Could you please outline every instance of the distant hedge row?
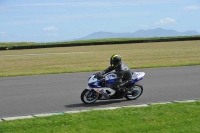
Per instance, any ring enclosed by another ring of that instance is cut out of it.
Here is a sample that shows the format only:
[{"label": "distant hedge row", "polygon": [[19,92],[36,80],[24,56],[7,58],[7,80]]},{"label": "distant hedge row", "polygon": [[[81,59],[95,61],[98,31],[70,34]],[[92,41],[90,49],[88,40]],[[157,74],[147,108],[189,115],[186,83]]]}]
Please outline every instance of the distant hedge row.
[{"label": "distant hedge row", "polygon": [[184,37],[172,37],[148,38],[130,38],[124,39],[126,38],[120,39],[110,39],[94,40],[82,41],[66,42],[48,43],[37,43],[30,45],[29,43],[21,45],[18,42],[16,46],[13,42],[13,45],[12,43],[7,46],[0,46],[0,50],[11,50],[28,49],[44,48],[61,47],[66,47],[81,46],[98,45],[109,45],[116,44],[133,43],[140,43],[157,42],[162,42],[179,41],[183,41],[196,40],[200,40],[200,36],[188,36]]}]

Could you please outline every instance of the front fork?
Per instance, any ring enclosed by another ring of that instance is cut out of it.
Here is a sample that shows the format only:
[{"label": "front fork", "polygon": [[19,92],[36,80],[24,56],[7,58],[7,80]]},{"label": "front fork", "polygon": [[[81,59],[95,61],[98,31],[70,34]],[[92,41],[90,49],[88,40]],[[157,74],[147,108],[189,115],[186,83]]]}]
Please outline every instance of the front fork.
[{"label": "front fork", "polygon": [[97,92],[93,89],[91,89],[89,95],[87,96],[91,97]]}]

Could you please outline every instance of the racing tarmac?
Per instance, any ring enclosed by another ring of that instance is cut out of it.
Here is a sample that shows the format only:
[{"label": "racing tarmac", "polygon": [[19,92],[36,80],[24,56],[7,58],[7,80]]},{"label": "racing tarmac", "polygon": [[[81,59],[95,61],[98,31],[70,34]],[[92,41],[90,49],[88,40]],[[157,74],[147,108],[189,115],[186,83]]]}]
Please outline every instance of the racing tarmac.
[{"label": "racing tarmac", "polygon": [[0,78],[0,118],[7,117],[48,113],[68,111],[81,110],[85,110],[97,108],[122,106],[144,104],[163,102],[168,102],[178,100],[183,100],[200,99],[200,66],[185,66],[181,67],[152,68],[144,69],[135,69],[132,71],[142,71],[146,73],[144,79],[140,82],[143,84],[144,88],[143,94],[136,100],[128,101],[126,99],[114,100],[102,100],[89,105],[83,104],[80,98],[81,93],[87,85],[87,80],[93,72],[72,73],[64,74],[39,75],[33,76],[6,77]]}]

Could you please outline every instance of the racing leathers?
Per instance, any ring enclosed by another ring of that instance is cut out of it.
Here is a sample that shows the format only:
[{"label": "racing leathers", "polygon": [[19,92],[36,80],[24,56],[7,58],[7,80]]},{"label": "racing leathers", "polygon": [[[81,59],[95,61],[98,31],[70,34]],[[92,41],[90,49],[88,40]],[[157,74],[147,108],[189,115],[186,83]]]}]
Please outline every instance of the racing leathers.
[{"label": "racing leathers", "polygon": [[118,65],[114,66],[110,66],[105,70],[100,73],[105,74],[112,71],[112,70],[116,70],[115,71],[117,75],[117,78],[116,83],[115,81],[112,85],[112,88],[119,92],[121,91],[122,93],[123,91],[127,92],[126,88],[125,88],[131,81],[132,77],[132,73],[130,69],[125,63],[121,62]]}]

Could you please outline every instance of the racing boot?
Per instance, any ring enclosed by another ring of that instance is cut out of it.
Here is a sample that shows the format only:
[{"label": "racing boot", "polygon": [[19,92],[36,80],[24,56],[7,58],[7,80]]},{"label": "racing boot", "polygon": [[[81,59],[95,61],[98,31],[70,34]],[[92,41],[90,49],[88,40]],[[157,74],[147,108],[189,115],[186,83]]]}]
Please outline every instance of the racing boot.
[{"label": "racing boot", "polygon": [[123,98],[124,96],[128,94],[128,89],[125,87],[124,87],[120,89],[118,95],[119,98]]},{"label": "racing boot", "polygon": [[128,94],[128,88],[125,87],[129,85],[131,81],[126,81],[117,86],[117,88],[119,92],[119,97],[122,98],[126,95]]}]

